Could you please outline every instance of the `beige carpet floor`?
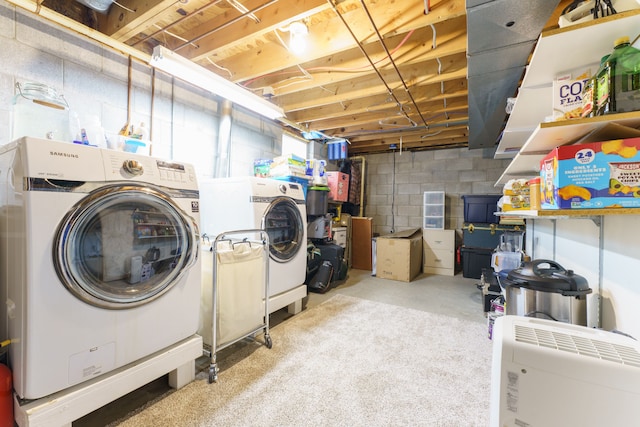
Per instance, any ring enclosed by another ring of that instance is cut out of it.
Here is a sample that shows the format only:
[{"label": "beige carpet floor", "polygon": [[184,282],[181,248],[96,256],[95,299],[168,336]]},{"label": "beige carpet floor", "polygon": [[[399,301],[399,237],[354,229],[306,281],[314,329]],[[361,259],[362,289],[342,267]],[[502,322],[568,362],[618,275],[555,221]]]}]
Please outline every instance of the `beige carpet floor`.
[{"label": "beige carpet floor", "polygon": [[111,426],[366,426],[488,426],[491,355],[491,342],[487,337],[486,325],[445,316],[337,294],[319,305],[304,311],[271,329],[272,350],[251,341],[221,362],[218,383],[209,384],[207,372],[198,373],[195,381],[181,389],[169,391]]}]

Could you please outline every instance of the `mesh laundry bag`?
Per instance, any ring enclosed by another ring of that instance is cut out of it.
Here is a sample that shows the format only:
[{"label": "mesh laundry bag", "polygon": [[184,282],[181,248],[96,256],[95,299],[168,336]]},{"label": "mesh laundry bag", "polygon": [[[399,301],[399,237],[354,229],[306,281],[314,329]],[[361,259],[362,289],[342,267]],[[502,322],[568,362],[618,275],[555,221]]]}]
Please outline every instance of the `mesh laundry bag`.
[{"label": "mesh laundry bag", "polygon": [[263,256],[264,246],[247,242],[234,243],[226,242],[220,242],[217,249],[217,276],[216,280],[217,292],[217,345],[219,346],[246,335],[264,324],[265,312],[263,302],[265,295],[265,264]]}]

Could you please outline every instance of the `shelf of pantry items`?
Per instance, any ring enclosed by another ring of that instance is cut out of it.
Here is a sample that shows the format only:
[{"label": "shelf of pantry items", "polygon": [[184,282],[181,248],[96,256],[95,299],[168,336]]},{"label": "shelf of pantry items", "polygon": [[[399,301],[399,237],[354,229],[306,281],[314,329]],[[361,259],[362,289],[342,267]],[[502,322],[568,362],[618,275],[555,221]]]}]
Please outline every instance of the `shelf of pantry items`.
[{"label": "shelf of pantry items", "polygon": [[497,212],[494,214],[501,217],[514,218],[530,219],[543,218],[551,219],[572,218],[579,218],[616,215],[640,215],[640,208],[605,208],[603,209],[564,209],[554,210],[550,209],[546,210],[519,210],[503,212]]},{"label": "shelf of pantry items", "polygon": [[601,57],[612,50],[614,39],[627,34],[632,39],[636,37],[640,28],[640,10],[632,10],[576,25],[547,31],[541,34],[528,66],[511,113],[496,152],[494,158],[514,158],[542,123],[553,127],[554,123],[544,123],[546,117],[551,115],[553,106],[552,89],[553,80],[558,76],[568,71],[598,63]]},{"label": "shelf of pantry items", "polygon": [[519,178],[532,178],[539,175],[540,162],[554,147],[580,142],[594,142],[620,138],[640,137],[640,131],[635,128],[640,127],[640,111],[614,114],[589,118],[540,123],[536,128],[497,181],[496,186],[503,185],[510,179]]}]

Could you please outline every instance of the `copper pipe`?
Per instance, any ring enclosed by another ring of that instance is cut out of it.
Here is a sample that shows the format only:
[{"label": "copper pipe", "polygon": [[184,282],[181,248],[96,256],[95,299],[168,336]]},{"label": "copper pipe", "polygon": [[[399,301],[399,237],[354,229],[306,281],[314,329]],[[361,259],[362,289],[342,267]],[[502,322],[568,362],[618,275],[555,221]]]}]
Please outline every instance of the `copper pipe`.
[{"label": "copper pipe", "polygon": [[127,95],[127,126],[131,126],[131,117],[132,107],[131,103],[132,103],[131,99],[132,89],[132,58],[129,54],[128,59],[128,72]]}]

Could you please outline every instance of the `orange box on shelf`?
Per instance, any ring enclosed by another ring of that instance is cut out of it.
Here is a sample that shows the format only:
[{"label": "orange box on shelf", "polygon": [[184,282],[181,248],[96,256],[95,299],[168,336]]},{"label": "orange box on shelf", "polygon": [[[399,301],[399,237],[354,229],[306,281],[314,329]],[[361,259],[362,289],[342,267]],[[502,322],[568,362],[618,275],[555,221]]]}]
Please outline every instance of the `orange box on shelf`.
[{"label": "orange box on shelf", "polygon": [[345,202],[348,201],[349,181],[349,175],[341,172],[326,172],[327,179],[329,190],[329,199],[333,201]]},{"label": "orange box on shelf", "polygon": [[541,190],[541,209],[636,208],[640,207],[640,138],[631,138],[556,147],[540,162]]}]

